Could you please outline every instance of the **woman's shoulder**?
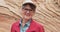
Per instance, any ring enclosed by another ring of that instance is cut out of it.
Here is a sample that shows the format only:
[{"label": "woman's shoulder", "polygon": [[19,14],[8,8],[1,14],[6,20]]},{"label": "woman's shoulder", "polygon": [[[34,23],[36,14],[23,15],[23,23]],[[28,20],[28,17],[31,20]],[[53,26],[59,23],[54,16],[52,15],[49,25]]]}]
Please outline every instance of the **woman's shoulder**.
[{"label": "woman's shoulder", "polygon": [[33,20],[34,25],[39,27],[43,27],[43,24],[35,20]]},{"label": "woman's shoulder", "polygon": [[12,25],[12,26],[16,26],[19,25],[19,20],[15,21]]}]

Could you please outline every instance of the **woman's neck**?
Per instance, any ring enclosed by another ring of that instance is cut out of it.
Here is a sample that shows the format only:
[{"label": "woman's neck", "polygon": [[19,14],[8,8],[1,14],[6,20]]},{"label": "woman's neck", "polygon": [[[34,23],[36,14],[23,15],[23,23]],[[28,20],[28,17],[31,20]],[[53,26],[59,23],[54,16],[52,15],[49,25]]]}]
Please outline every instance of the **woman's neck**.
[{"label": "woman's neck", "polygon": [[27,23],[29,19],[23,19],[23,23]]},{"label": "woman's neck", "polygon": [[30,19],[24,19],[23,18],[22,23],[23,28],[24,26],[28,21]]}]

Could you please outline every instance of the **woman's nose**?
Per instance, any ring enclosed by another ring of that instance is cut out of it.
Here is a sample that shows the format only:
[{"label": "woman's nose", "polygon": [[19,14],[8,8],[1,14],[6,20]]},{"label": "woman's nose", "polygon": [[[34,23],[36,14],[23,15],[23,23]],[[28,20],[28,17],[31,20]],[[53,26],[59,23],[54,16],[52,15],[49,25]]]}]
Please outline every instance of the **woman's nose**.
[{"label": "woman's nose", "polygon": [[29,13],[29,11],[25,12],[28,13]]}]

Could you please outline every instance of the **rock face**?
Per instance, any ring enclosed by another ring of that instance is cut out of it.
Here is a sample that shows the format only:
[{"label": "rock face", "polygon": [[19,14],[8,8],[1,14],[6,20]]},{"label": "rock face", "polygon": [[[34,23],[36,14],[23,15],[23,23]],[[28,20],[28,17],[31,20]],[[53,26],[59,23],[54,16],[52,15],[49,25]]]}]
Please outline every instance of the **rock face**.
[{"label": "rock face", "polygon": [[[40,23],[43,24],[45,31],[46,32],[60,32],[60,0],[32,0],[37,6],[36,13],[34,17],[33,18]],[[10,30],[12,23],[18,20],[19,18],[20,20],[20,11],[19,10],[21,6],[24,1],[25,0],[0,0],[0,32],[10,32]]]}]

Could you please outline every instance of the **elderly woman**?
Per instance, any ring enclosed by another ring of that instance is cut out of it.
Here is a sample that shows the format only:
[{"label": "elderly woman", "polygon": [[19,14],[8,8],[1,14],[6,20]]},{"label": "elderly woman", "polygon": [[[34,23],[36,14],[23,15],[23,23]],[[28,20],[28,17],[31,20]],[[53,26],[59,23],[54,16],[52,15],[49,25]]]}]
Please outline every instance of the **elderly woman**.
[{"label": "elderly woman", "polygon": [[23,4],[20,12],[21,12],[22,18],[21,16],[20,20],[14,23],[13,24],[11,28],[11,32],[44,32],[44,30],[43,26],[32,19],[32,17],[33,17],[35,13],[36,5],[32,4],[34,3],[27,2]]}]

